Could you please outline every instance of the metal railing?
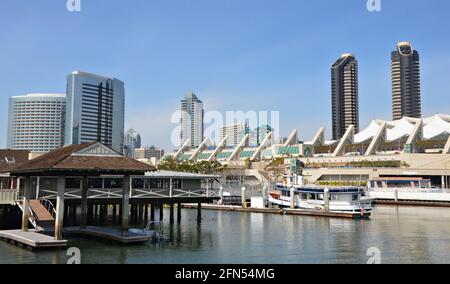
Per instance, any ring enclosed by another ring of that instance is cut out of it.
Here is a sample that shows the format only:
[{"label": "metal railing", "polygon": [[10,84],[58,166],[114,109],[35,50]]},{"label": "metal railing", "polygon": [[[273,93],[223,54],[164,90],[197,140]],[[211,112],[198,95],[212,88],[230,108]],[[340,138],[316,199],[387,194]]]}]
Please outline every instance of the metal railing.
[{"label": "metal railing", "polygon": [[52,216],[54,218],[56,218],[56,210],[52,202],[49,200],[45,198],[40,198],[39,200],[40,202]]},{"label": "metal railing", "polygon": [[[144,188],[134,187],[130,189],[130,198],[160,198],[183,197],[218,197],[220,189],[216,188],[199,188],[187,189],[173,188],[171,191],[170,188]],[[87,199],[99,199],[122,198],[123,188],[89,188],[87,192]],[[39,193],[40,197],[39,199],[50,200],[56,199],[57,192],[53,189],[49,189],[41,188]],[[81,190],[77,188],[66,188],[64,195],[66,199],[81,199]]]}]

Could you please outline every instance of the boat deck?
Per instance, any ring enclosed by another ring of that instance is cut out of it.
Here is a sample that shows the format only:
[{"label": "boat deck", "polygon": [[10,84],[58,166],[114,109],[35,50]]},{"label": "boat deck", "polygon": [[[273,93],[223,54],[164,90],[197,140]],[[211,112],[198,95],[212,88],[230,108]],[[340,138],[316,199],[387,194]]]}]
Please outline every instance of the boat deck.
[{"label": "boat deck", "polygon": [[148,241],[152,239],[152,236],[130,232],[129,231],[128,236],[122,236],[121,231],[117,229],[111,228],[89,226],[85,228],[77,227],[64,228],[64,231],[70,234],[81,236],[96,237],[94,238],[110,240],[116,242],[124,244],[134,244],[143,243]]},{"label": "boat deck", "polygon": [[0,238],[17,245],[22,246],[26,246],[33,249],[36,248],[59,248],[66,247],[68,242],[67,240],[63,240],[59,241],[55,240],[54,238],[43,234],[36,230],[30,230],[26,232],[21,230],[6,230],[4,231],[0,231]]}]

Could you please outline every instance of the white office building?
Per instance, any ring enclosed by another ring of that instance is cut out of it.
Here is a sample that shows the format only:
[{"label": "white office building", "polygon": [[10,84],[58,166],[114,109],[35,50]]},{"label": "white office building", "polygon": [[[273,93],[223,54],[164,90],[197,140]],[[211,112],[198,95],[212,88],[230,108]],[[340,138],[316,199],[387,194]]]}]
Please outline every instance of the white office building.
[{"label": "white office building", "polygon": [[153,146],[152,147],[148,147],[140,148],[135,149],[134,156],[135,159],[140,160],[145,159],[149,159],[153,158],[157,161],[161,160],[164,155],[164,150]]},{"label": "white office building", "polygon": [[237,146],[242,140],[248,132],[248,128],[245,123],[237,123],[239,124],[235,124],[223,127],[220,130],[220,141],[221,141],[226,137],[227,137],[226,146]]},{"label": "white office building", "polygon": [[65,135],[66,103],[66,94],[28,94],[21,96],[16,96],[9,99],[9,116],[8,123],[7,146],[9,149],[20,150],[25,150],[42,153],[51,151],[64,145]]},{"label": "white office building", "polygon": [[119,152],[123,152],[124,132],[124,95],[125,97],[124,83],[117,79],[79,71],[75,71],[67,77],[67,118],[65,134],[66,134],[65,145],[85,143],[95,141],[101,142]]},{"label": "white office building", "polygon": [[191,140],[191,147],[197,147],[203,142],[204,132],[204,126],[203,121],[204,115],[203,104],[201,100],[199,100],[193,92],[186,94],[185,98],[181,102],[181,144],[183,145],[187,140]]}]

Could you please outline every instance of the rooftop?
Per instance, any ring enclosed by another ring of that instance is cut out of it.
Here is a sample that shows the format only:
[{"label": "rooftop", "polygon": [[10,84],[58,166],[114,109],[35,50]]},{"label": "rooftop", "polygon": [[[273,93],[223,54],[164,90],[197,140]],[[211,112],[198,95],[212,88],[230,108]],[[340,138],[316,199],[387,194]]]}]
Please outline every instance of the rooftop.
[{"label": "rooftop", "polygon": [[17,96],[13,96],[12,98],[14,99],[21,98],[41,98],[45,97],[60,98],[65,98],[66,96],[66,94],[54,93],[31,93],[29,94]]},{"label": "rooftop", "polygon": [[8,172],[16,167],[21,165],[28,161],[30,152],[25,150],[13,150],[7,149],[5,150],[0,150],[0,173],[4,172]]},{"label": "rooftop", "polygon": [[80,71],[76,70],[71,73],[71,75],[78,75],[85,76],[94,77],[101,80],[116,80],[121,81],[116,78],[112,77],[109,77],[92,73]]},{"label": "rooftop", "polygon": [[72,145],[57,149],[25,163],[15,168],[11,171],[11,175],[21,175],[34,174],[38,173],[44,175],[48,175],[61,172],[75,174],[97,175],[108,174],[126,174],[141,175],[148,171],[155,171],[156,168],[131,158],[126,157],[110,148],[98,142]]}]

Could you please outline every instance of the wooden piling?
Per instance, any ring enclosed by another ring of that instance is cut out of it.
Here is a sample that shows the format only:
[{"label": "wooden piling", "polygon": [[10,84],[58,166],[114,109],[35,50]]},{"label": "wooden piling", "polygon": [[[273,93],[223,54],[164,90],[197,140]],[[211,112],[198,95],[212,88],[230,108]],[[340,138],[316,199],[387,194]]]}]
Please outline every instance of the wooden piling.
[{"label": "wooden piling", "polygon": [[64,209],[64,205],[65,181],[65,177],[63,176],[59,176],[57,180],[57,191],[56,208],[55,229],[55,240],[59,241],[62,240],[63,223]]},{"label": "wooden piling", "polygon": [[64,222],[68,222],[70,220],[69,217],[69,207],[66,203],[65,206],[64,211],[64,215],[63,219],[64,217]]},{"label": "wooden piling", "polygon": [[164,205],[162,204],[160,204],[159,209],[159,215],[160,213],[159,221],[163,221],[163,213],[164,215],[163,210]]},{"label": "wooden piling", "polygon": [[76,214],[77,208],[76,206],[72,206],[71,211],[72,209],[71,216],[71,222],[74,227],[76,224]]},{"label": "wooden piling", "polygon": [[330,212],[330,196],[329,189],[327,188],[325,188],[324,193],[324,210],[326,213]]},{"label": "wooden piling", "polygon": [[151,221],[155,221],[155,204],[151,204],[150,213],[150,219]]},{"label": "wooden piling", "polygon": [[170,224],[174,224],[174,205],[172,202],[170,205]]},{"label": "wooden piling", "polygon": [[177,219],[178,223],[181,223],[181,210],[182,208],[181,203],[178,203],[177,208]]},{"label": "wooden piling", "polygon": [[143,213],[144,207],[143,209],[143,204],[139,204],[138,207],[138,215],[139,213],[138,217],[139,221],[142,221],[143,219]]},{"label": "wooden piling", "polygon": [[25,185],[23,197],[22,208],[22,231],[23,231],[27,232],[28,230],[29,217],[30,211],[29,202],[31,194],[32,186],[32,184],[31,177],[25,177]]},{"label": "wooden piling", "polygon": [[112,214],[113,222],[115,225],[116,221],[117,209],[116,204],[111,205],[113,206],[112,209]]},{"label": "wooden piling", "polygon": [[88,216],[89,214],[89,219],[92,220],[92,207],[90,206],[88,210],[87,190],[88,192],[88,179],[87,177],[83,177],[80,182],[81,182],[81,227],[84,228],[87,226],[88,220]]},{"label": "wooden piling", "polygon": [[122,201],[122,221],[121,232],[122,236],[128,236],[129,224],[129,198],[130,190],[131,180],[129,176],[125,176],[123,179]]},{"label": "wooden piling", "polygon": [[295,191],[294,187],[291,187],[290,192],[290,207],[291,209],[295,209]]},{"label": "wooden piling", "polygon": [[200,222],[202,221],[202,214],[201,212],[202,208],[202,204],[200,203],[198,203],[197,208],[197,221]]},{"label": "wooden piling", "polygon": [[[93,206],[91,203],[89,206],[88,204],[87,217],[85,219],[86,219],[85,223],[87,224],[85,225],[92,224],[93,222]],[[83,214],[82,217],[82,222],[84,222]]]},{"label": "wooden piling", "polygon": [[108,206],[106,205],[102,205],[101,208],[101,217],[102,223],[105,223],[107,215]]},{"label": "wooden piling", "polygon": [[147,221],[148,219],[148,206],[150,205],[146,204],[144,206],[144,220]]}]

